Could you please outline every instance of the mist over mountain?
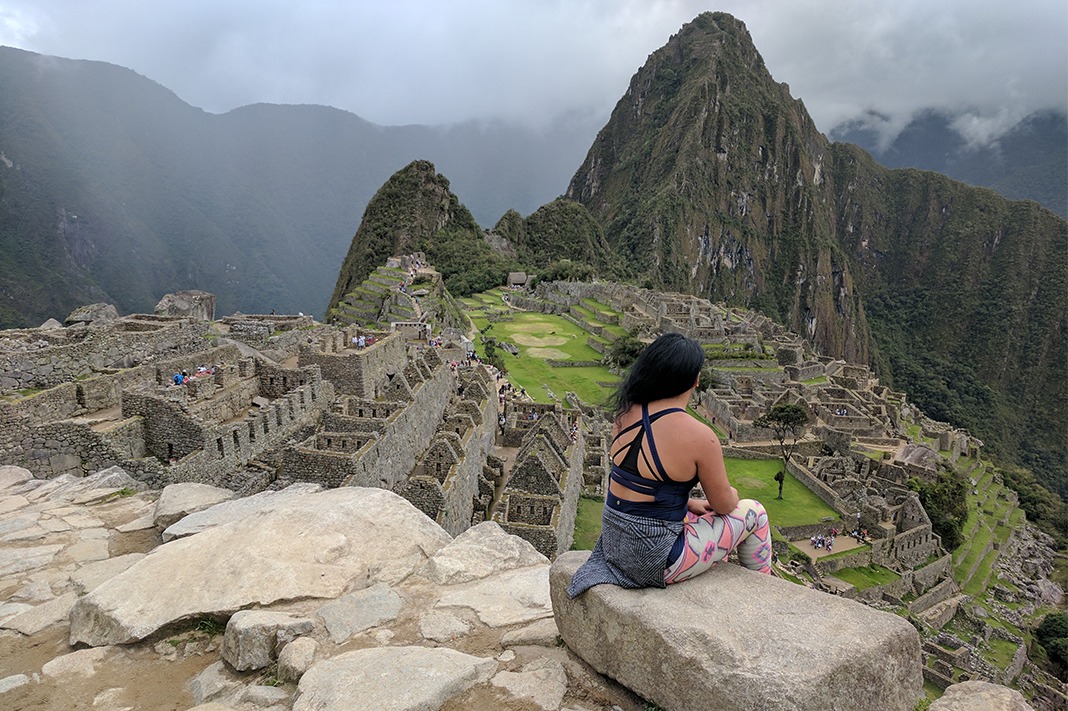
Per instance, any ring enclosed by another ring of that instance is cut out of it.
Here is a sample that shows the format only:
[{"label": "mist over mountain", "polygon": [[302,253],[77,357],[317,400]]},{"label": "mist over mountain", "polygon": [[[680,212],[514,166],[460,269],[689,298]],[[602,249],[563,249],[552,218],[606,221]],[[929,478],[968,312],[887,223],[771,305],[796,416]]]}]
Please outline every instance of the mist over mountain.
[{"label": "mist over mountain", "polygon": [[853,143],[867,150],[879,163],[891,168],[916,168],[935,171],[969,184],[991,188],[1011,200],[1032,199],[1063,217],[1068,217],[1068,116],[1061,112],[1046,111],[1031,114],[993,141],[969,142],[955,125],[965,118],[931,110],[920,113],[887,145],[876,128],[883,117],[874,114],[844,123],[831,130],[829,136],[832,140]]},{"label": "mist over mountain", "polygon": [[580,121],[562,122],[545,132],[497,123],[446,126],[379,127],[345,111],[319,106],[252,105],[216,116],[190,106],[165,88],[129,70],[106,63],[58,59],[0,47],[0,278],[0,326],[36,325],[50,317],[63,317],[77,305],[97,301],[114,302],[122,312],[150,311],[163,293],[191,287],[217,293],[220,311],[322,313],[335,274],[368,200],[389,175],[415,159],[430,158],[447,171],[477,220],[490,225],[509,208],[531,211],[559,193],[595,131]]}]

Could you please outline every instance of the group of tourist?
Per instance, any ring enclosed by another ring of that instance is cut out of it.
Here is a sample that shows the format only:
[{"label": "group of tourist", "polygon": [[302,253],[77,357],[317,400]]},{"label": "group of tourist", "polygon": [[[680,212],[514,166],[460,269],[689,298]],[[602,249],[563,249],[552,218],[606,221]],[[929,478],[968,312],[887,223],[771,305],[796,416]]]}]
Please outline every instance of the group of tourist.
[{"label": "group of tourist", "polygon": [[826,549],[828,553],[833,552],[833,547],[837,533],[837,529],[832,529],[826,536],[822,533],[817,533],[810,538],[810,542],[813,548],[817,550]]},{"label": "group of tourist", "polygon": [[351,337],[351,346],[358,349],[363,349],[375,343],[376,338],[372,335],[357,334]]},{"label": "group of tourist", "polygon": [[202,365],[197,367],[194,375],[190,375],[189,370],[183,370],[174,374],[171,380],[172,385],[186,385],[190,379],[194,377],[200,377],[214,374],[214,369]]},{"label": "group of tourist", "polygon": [[844,529],[839,529],[835,527],[831,528],[827,534],[817,533],[810,538],[810,542],[813,548],[817,550],[826,549],[828,553],[833,552],[833,546],[838,535],[847,535],[860,543],[868,542],[868,533],[867,529],[860,529],[859,525],[847,534],[845,534]]},{"label": "group of tourist", "polygon": [[849,412],[847,408],[843,407],[836,407],[833,411],[836,416],[848,416]]}]

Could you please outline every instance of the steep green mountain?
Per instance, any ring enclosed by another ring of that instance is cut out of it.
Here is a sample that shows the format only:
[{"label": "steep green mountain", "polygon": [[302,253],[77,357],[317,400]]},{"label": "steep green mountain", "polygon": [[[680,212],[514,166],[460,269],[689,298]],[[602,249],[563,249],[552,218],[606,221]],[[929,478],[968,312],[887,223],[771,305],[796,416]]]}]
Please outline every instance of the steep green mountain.
[{"label": "steep green mountain", "polygon": [[911,167],[939,172],[966,183],[990,188],[1010,199],[1033,199],[1062,217],[1068,217],[1068,117],[1064,112],[1044,111],[1029,115],[996,140],[986,145],[970,146],[952,124],[956,117],[939,111],[922,111],[885,147],[880,145],[878,133],[872,126],[872,120],[879,121],[879,116],[867,116],[837,126],[829,133],[832,140],[852,143],[864,148],[882,165],[892,168]]},{"label": "steep green mountain", "polygon": [[830,143],[814,126],[802,103],[772,79],[743,24],[729,15],[705,13],[686,25],[638,71],[570,183],[566,196],[585,205],[601,225],[619,266],[633,280],[760,309],[812,340],[824,352],[874,364],[885,383],[907,390],[926,412],[970,429],[1000,456],[1030,465],[1045,483],[1068,496],[1068,379],[1065,317],[1068,312],[1068,229],[1064,220],[1033,202],[1010,202],[991,191],[958,183],[932,172],[884,169],[856,146]]},{"label": "steep green mountain", "polygon": [[37,324],[91,301],[111,301],[123,312],[151,310],[163,293],[193,287],[217,293],[219,312],[314,312],[326,302],[328,286],[369,197],[395,170],[417,158],[438,159],[487,225],[511,206],[531,210],[559,192],[592,134],[580,124],[563,123],[540,132],[498,124],[467,124],[437,128],[421,126],[382,127],[329,107],[253,105],[215,116],[189,106],[165,88],[129,70],[103,63],[61,59],[0,47],[0,322],[0,327]]},{"label": "steep green mountain", "polygon": [[540,271],[559,260],[566,260],[603,272],[610,271],[610,250],[601,227],[582,203],[560,198],[543,206],[525,218],[513,209],[504,214],[493,229],[494,234],[506,240],[508,249],[519,257],[524,264]]},{"label": "steep green mountain", "polygon": [[446,288],[455,296],[464,296],[500,285],[509,270],[516,268],[517,264],[492,251],[479,226],[466,208],[451,191],[449,181],[437,172],[432,162],[419,160],[411,163],[391,176],[370,200],[343,263],[327,309],[327,320],[333,316],[332,311],[340,307],[343,297],[361,285],[368,276],[391,256],[423,251],[443,276]]}]

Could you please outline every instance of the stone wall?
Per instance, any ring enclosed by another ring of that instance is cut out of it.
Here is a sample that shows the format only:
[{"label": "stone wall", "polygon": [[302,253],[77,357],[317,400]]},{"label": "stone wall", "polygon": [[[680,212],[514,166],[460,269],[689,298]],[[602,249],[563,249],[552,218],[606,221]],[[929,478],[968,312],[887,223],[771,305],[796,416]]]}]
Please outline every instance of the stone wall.
[{"label": "stone wall", "polygon": [[919,614],[926,611],[956,594],[960,590],[952,578],[946,578],[922,595],[921,595],[909,605],[909,610],[914,614]]},{"label": "stone wall", "polygon": [[0,351],[0,393],[33,388],[50,388],[103,369],[126,368],[181,354],[204,351],[209,323],[179,319],[160,319],[156,317],[140,331],[135,317],[128,317],[105,328],[92,327],[84,329],[84,334],[68,334],[71,339],[48,344],[34,331],[20,331],[28,338],[35,336],[41,347]]},{"label": "stone wall", "polygon": [[[379,437],[355,454],[320,452],[314,449],[314,442],[307,442],[285,448],[281,477],[287,480],[316,482],[328,486],[348,485],[355,486],[368,486],[398,490],[408,478],[423,451],[431,440],[453,392],[453,381],[449,368],[439,362],[430,376],[411,390],[411,402],[381,403],[390,413],[378,427]],[[359,412],[359,401],[348,400],[348,412]],[[399,335],[395,335],[397,345],[402,345]],[[340,478],[336,472],[347,472]],[[403,347],[400,351],[403,364]],[[365,350],[370,351],[380,343]]]},{"label": "stone wall", "polygon": [[358,350],[346,348],[335,352],[322,352],[315,346],[306,346],[300,349],[299,362],[302,367],[311,364],[318,365],[324,379],[329,380],[334,384],[337,393],[355,395],[359,397],[372,399],[381,394],[378,390],[381,383],[389,381],[391,377],[401,371],[406,360],[404,339],[402,333],[385,334],[372,345]]},{"label": "stone wall", "polygon": [[797,462],[796,458],[792,458],[787,464],[788,471],[819,498],[840,514],[847,514],[850,510],[832,489],[812,475],[808,469]]}]

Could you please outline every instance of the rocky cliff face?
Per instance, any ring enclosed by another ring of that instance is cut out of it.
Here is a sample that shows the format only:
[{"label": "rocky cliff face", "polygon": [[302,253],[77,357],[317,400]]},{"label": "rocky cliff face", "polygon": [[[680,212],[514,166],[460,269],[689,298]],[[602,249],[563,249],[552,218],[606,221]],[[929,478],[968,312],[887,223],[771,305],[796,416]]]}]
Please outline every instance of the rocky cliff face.
[{"label": "rocky cliff face", "polygon": [[1068,451],[1060,434],[1068,427],[1068,378],[1053,364],[1066,361],[1065,327],[1068,230],[1064,221],[1035,203],[1007,201],[988,190],[966,186],[930,172],[884,169],[856,147],[830,143],[817,131],[802,103],[772,79],[743,24],[729,15],[705,13],[685,26],[639,70],[568,187],[567,196],[584,204],[603,227],[623,276],[721,301],[758,308],[811,339],[820,350],[855,361],[871,362],[885,381],[910,393],[928,413],[975,431],[993,450],[1036,468],[1047,482],[1065,494]]},{"label": "rocky cliff face", "polygon": [[828,142],[816,129],[801,103],[790,97],[788,87],[773,81],[742,23],[725,14],[704,14],[684,27],[638,71],[568,188],[567,196],[584,203],[605,227],[608,239],[631,275],[648,274],[653,286],[696,293],[710,298],[757,307],[783,320],[827,351],[854,360],[867,361],[869,344],[867,324],[846,256],[834,241],[835,204],[827,178]]}]

